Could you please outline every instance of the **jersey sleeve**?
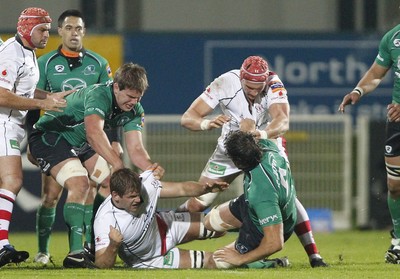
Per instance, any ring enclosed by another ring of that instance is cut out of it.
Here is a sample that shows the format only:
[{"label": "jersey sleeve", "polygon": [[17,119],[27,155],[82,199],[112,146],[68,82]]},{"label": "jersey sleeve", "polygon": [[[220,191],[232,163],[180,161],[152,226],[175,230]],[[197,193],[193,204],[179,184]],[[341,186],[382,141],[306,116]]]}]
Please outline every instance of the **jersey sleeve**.
[{"label": "jersey sleeve", "polygon": [[96,91],[91,94],[87,94],[87,95],[84,101],[84,117],[94,114],[96,114],[105,119],[105,118],[109,111],[112,107],[112,100],[109,98],[107,88],[106,86],[96,85],[95,84],[91,90]]},{"label": "jersey sleeve", "polygon": [[283,83],[278,76],[274,73],[270,76],[268,83],[267,99],[267,103],[268,109],[272,104],[279,103],[289,103],[288,100],[287,91]]},{"label": "jersey sleeve", "polygon": [[212,81],[203,92],[200,96],[201,99],[207,103],[210,107],[214,109],[218,106],[221,99],[225,96],[229,89],[228,87],[231,85],[227,74],[223,74]]},{"label": "jersey sleeve", "polygon": [[[278,198],[276,192],[266,191],[270,187],[265,185],[260,185],[254,186],[259,188],[260,190],[257,195],[252,198],[253,201],[249,201],[252,206],[251,206],[255,213],[258,219],[258,221],[261,227],[264,227],[282,223],[283,222],[282,217],[281,211],[278,202]],[[268,181],[263,181],[266,183]]]},{"label": "jersey sleeve", "polygon": [[108,246],[110,242],[109,236],[110,226],[115,226],[115,221],[114,224],[110,222],[110,220],[104,216],[98,217],[99,213],[94,220],[93,228],[95,239],[95,250],[97,251],[102,249],[108,247]]},{"label": "jersey sleeve", "polygon": [[11,91],[13,89],[18,73],[18,68],[22,67],[22,63],[17,59],[17,61],[13,61],[13,60],[7,52],[1,57],[0,58],[0,87],[2,87],[7,89]]},{"label": "jersey sleeve", "polygon": [[391,59],[390,50],[390,48],[392,33],[391,31],[388,31],[382,38],[379,45],[379,50],[377,55],[375,59],[375,61],[377,64],[386,68],[390,68],[392,66],[393,62]]},{"label": "jersey sleeve", "polygon": [[111,68],[107,60],[104,59],[103,63],[102,61],[102,65],[101,72],[99,78],[99,83],[105,83],[109,81],[112,81],[112,73]]},{"label": "jersey sleeve", "polygon": [[144,110],[141,104],[139,103],[135,106],[131,120],[124,124],[123,127],[124,132],[133,131],[142,131],[144,126],[145,119],[145,115]]}]

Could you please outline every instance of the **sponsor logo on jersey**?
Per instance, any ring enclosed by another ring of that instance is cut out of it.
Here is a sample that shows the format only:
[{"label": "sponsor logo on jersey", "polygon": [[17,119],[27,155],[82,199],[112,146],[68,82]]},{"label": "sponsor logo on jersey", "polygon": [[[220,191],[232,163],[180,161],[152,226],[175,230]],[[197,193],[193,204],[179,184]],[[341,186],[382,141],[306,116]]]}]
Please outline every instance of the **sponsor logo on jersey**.
[{"label": "sponsor logo on jersey", "polygon": [[211,89],[209,85],[204,92],[205,96],[206,96],[210,99],[212,100],[213,98],[211,94]]},{"label": "sponsor logo on jersey", "polygon": [[219,175],[224,175],[226,170],[226,166],[219,165],[211,162],[208,167],[208,171],[211,173]]},{"label": "sponsor logo on jersey", "polygon": [[400,39],[394,39],[393,43],[395,47],[400,47]]},{"label": "sponsor logo on jersey", "polygon": [[172,250],[168,251],[166,255],[164,255],[163,260],[163,265],[170,266],[174,265],[173,264],[174,256],[174,252],[175,251]]},{"label": "sponsor logo on jersey", "polygon": [[16,149],[19,150],[20,148],[19,142],[18,141],[14,139],[10,139],[10,145],[12,149]]},{"label": "sponsor logo on jersey", "polygon": [[90,65],[86,66],[86,67],[83,72],[84,75],[92,75],[96,73],[95,71],[96,69],[94,65]]},{"label": "sponsor logo on jersey", "polygon": [[274,83],[270,85],[270,87],[273,93],[280,92],[282,91],[280,90],[284,90],[284,87],[282,83],[278,82],[274,82]]},{"label": "sponsor logo on jersey", "polygon": [[62,65],[55,65],[55,71],[59,73],[64,71],[65,67]]},{"label": "sponsor logo on jersey", "polygon": [[117,125],[120,126],[122,126],[129,121],[129,117],[125,116],[121,117],[117,122]]},{"label": "sponsor logo on jersey", "polygon": [[275,213],[274,215],[272,215],[262,219],[259,219],[259,223],[260,225],[264,225],[274,221],[278,219],[278,217]]},{"label": "sponsor logo on jersey", "polygon": [[108,63],[106,68],[107,72],[107,73],[109,77],[112,77],[112,71],[110,66],[109,65]]},{"label": "sponsor logo on jersey", "polygon": [[391,153],[392,151],[392,146],[388,145],[385,146],[386,153]]},{"label": "sponsor logo on jersey", "polygon": [[7,71],[5,68],[2,72],[1,70],[1,75],[5,77],[8,75]]},{"label": "sponsor logo on jersey", "polygon": [[87,84],[83,79],[75,78],[65,79],[61,84],[61,89],[62,91],[75,90],[75,89],[77,90],[88,87],[87,86]]}]

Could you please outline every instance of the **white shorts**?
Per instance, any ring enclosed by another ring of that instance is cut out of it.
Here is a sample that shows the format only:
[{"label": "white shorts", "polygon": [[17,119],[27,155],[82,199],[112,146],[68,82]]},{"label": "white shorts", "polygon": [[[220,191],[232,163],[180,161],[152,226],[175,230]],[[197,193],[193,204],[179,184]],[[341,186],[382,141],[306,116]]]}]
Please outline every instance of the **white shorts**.
[{"label": "white shorts", "polygon": [[132,266],[134,268],[156,268],[171,269],[175,269],[179,268],[180,259],[180,255],[179,250],[176,246],[181,243],[188,231],[190,226],[190,213],[186,212],[177,212],[170,211],[166,212],[160,212],[159,214],[164,221],[168,227],[166,238],[166,248],[168,252],[163,256],[159,256],[146,261],[143,261]]},{"label": "white shorts", "polygon": [[15,155],[17,156],[21,156],[21,148],[20,146],[25,136],[25,130],[21,126],[9,121],[4,122],[0,122],[0,156],[11,156]]}]

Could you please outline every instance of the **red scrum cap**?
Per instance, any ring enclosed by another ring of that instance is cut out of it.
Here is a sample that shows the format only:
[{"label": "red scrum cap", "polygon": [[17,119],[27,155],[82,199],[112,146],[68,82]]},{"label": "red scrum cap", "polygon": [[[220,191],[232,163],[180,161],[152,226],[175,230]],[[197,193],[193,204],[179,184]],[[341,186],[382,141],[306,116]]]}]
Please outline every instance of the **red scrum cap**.
[{"label": "red scrum cap", "polygon": [[17,25],[17,31],[20,36],[27,40],[30,45],[34,47],[33,43],[31,41],[31,37],[33,29],[39,25],[44,24],[51,23],[52,21],[47,11],[41,8],[33,7],[29,7],[22,11],[19,17]]},{"label": "red scrum cap", "polygon": [[268,64],[262,57],[258,56],[249,56],[249,57],[245,59],[241,67],[240,72],[240,79],[244,79],[253,82],[261,82],[259,83],[266,82],[266,81],[269,75],[269,69]]}]

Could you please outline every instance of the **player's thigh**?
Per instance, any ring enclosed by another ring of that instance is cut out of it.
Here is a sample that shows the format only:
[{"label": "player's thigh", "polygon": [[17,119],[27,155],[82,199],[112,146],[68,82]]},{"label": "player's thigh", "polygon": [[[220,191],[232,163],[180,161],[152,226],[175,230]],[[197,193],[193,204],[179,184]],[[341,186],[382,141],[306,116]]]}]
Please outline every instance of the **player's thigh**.
[{"label": "player's thigh", "polygon": [[216,206],[211,209],[210,213],[207,214],[204,219],[204,225],[206,229],[214,231],[224,231],[235,228],[240,228],[242,224],[241,219],[233,213],[230,204],[235,200],[232,200]]},{"label": "player's thigh", "polygon": [[91,180],[98,184],[101,184],[108,185],[108,181],[111,173],[110,168],[106,160],[100,156],[96,153],[94,153],[94,154],[85,160],[84,160],[83,164],[88,171],[89,177]]}]

